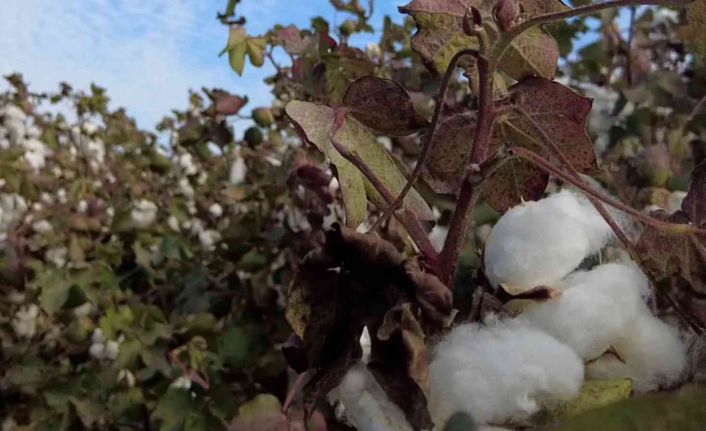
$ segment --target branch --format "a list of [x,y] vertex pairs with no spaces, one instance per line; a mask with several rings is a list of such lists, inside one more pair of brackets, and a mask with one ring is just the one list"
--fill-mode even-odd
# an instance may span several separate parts
[[[447,237],[439,259],[438,277],[447,285],[452,286],[458,263],[458,259],[463,245],[467,238],[471,217],[472,210],[478,198],[477,189],[472,181],[467,176],[462,183]],[[492,66],[486,57],[477,55],[477,62],[479,77],[479,100],[478,119],[475,131],[470,161],[471,165],[479,165],[486,160],[491,130],[495,115],[493,100],[493,91]]]
[[535,165],[546,172],[554,175],[580,189],[588,195],[646,224],[672,233],[706,235],[706,229],[702,229],[691,225],[681,224],[677,224],[661,221],[639,211],[611,197],[603,195],[584,183],[577,181],[570,175],[555,166],[538,154],[525,148],[517,147],[512,147],[511,152]]
[[493,49],[491,58],[495,59],[499,59],[514,39],[527,30],[535,26],[541,25],[581,16],[593,14],[606,9],[628,6],[650,5],[659,6],[686,6],[696,0],[610,0],[550,13],[534,16],[519,24],[504,34],[498,41]]
[[399,208],[408,192],[409,192],[421,175],[424,164],[431,149],[434,134],[441,116],[446,93],[457,64],[461,57],[467,55],[471,55],[478,59],[479,55],[478,51],[471,49],[466,49],[457,53],[451,60],[442,81],[437,98],[436,104],[429,129],[425,135],[422,150],[416,165],[409,179],[400,193],[394,200],[392,204],[386,208],[382,215],[378,218],[369,231],[377,230],[382,224],[386,220]]
[[[405,211],[395,215],[403,225],[419,250],[429,261],[433,263],[437,260],[438,254],[431,243],[425,231],[416,216],[409,212]],[[393,195],[364,161],[356,154],[340,143],[332,136],[330,140],[333,146],[338,152],[358,169],[373,186],[388,204],[392,203],[394,199]]]
[[692,110],[684,125],[682,129],[682,136],[686,136],[688,132],[688,127],[691,122],[693,122],[695,118],[699,115],[706,105],[706,94],[699,100],[696,104]]

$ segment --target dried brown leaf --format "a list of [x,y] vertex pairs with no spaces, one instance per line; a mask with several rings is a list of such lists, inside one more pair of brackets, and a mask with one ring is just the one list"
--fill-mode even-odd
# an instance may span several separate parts
[[697,225],[706,225],[706,161],[697,165],[692,173],[689,188],[687,195],[682,202],[682,209],[688,216],[690,221]]
[[366,76],[355,81],[348,87],[342,102],[351,109],[351,115],[367,127],[389,135],[396,136],[408,135],[428,126],[430,124],[415,109],[412,99],[405,89],[398,83],[392,80],[380,78],[373,76]]

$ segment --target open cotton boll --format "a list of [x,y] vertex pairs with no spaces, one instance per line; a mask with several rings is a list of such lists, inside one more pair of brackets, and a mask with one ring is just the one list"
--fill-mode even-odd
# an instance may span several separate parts
[[554,284],[578,267],[584,258],[599,251],[607,242],[611,236],[610,228],[587,199],[569,190],[563,190],[539,201],[523,203],[509,210],[499,219],[487,239],[484,252],[485,272],[494,288],[501,284],[509,292],[514,294],[523,292],[537,286]]
[[345,409],[345,415],[349,423],[359,431],[411,431],[412,429],[405,418],[404,414],[388,397],[364,364],[358,363],[349,369],[339,386],[331,393],[331,397],[340,401]]
[[429,376],[429,408],[435,423],[444,424],[453,413],[460,411],[467,413],[479,423],[502,423],[507,421],[525,419],[537,411],[544,400],[567,399],[577,395],[583,380],[584,367],[583,362],[572,349],[545,333],[516,321],[508,320],[490,323],[487,327],[476,324],[465,324],[455,327],[446,338],[437,345],[434,358],[430,365]]
[[644,306],[642,299],[649,291],[648,279],[634,263],[611,263],[598,266],[589,271],[578,271],[571,274],[563,281],[564,289],[558,297],[529,308],[516,319],[526,322],[551,335],[572,348],[585,360],[595,359],[603,354],[628,331]]
[[609,354],[589,363],[586,368],[587,376],[591,379],[611,379],[628,378],[632,379],[634,389],[639,392],[644,392],[672,385],[680,380],[684,372],[686,364],[686,346],[679,336],[677,330],[663,322],[651,314],[647,306],[643,304],[641,310],[630,331],[620,340],[614,346],[621,358]]

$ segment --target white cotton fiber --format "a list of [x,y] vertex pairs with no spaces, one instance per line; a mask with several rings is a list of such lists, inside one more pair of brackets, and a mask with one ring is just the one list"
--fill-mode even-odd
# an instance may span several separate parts
[[647,279],[637,266],[631,263],[612,263],[598,266],[589,271],[578,271],[567,276],[562,283],[563,289],[558,297],[528,308],[518,318],[555,337],[572,348],[585,360],[595,359],[607,351],[609,347],[622,337],[643,309],[643,297],[649,293],[649,285]]
[[443,425],[454,412],[463,411],[472,416],[477,423],[501,423],[511,420],[525,419],[537,411],[544,400],[571,398],[577,394],[583,380],[584,364],[572,349],[545,333],[511,320],[493,322],[486,326],[475,324],[465,324],[455,327],[446,338],[436,346],[434,358],[430,366],[430,383],[429,408],[435,423]]
[[552,286],[580,265],[583,259],[599,251],[611,237],[611,229],[586,198],[570,190],[563,190],[542,200],[524,203],[509,210],[499,219],[486,241],[484,253],[485,272],[492,285],[496,287],[500,284],[509,292],[514,294],[523,292],[537,286]]
[[406,420],[404,414],[388,397],[367,368],[365,364],[359,362],[351,368],[344,377],[340,385],[331,393],[331,397],[340,401],[345,409],[345,415],[349,423],[359,431],[411,431],[412,429]]
[[636,391],[643,392],[670,386],[678,382],[684,373],[686,362],[686,348],[677,331],[651,314],[648,307],[644,304],[638,316],[622,339],[618,340],[614,346],[621,359],[611,354],[609,354],[589,363],[586,368],[587,376],[592,379],[608,379],[629,378],[633,380],[633,386]]

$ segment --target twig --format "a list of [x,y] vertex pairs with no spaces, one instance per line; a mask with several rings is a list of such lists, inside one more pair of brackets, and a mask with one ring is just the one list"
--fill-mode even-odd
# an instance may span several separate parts
[[570,18],[593,14],[606,9],[628,6],[644,5],[669,6],[685,6],[697,0],[611,0],[587,5],[535,16],[519,24],[503,35],[494,46],[491,58],[497,59],[501,58],[505,51],[516,37],[531,28],[539,25],[546,24]]
[[[437,259],[438,254],[431,243],[425,231],[414,214],[405,212],[395,215],[403,225],[419,250],[430,262],[435,263]],[[356,154],[340,143],[332,136],[330,140],[333,146],[338,152],[358,169],[373,186],[388,204],[388,205],[394,201],[394,197],[392,194],[365,162]]]
[[[458,264],[458,260],[463,244],[467,238],[473,208],[478,198],[477,189],[467,176],[462,183],[447,237],[439,259],[438,277],[447,285],[452,286]],[[492,75],[493,65],[483,56],[477,55],[477,63],[479,75],[478,118],[474,135],[470,164],[480,164],[486,160],[490,135],[495,116],[493,101],[493,80]]]
[[408,192],[409,192],[419,178],[428,155],[432,147],[433,137],[441,117],[446,93],[457,64],[461,57],[471,55],[478,59],[479,55],[478,51],[471,49],[467,49],[459,52],[450,60],[449,65],[443,78],[441,84],[437,97],[435,108],[429,128],[425,135],[422,150],[412,173],[404,187],[391,205],[386,208],[381,216],[376,221],[371,228],[370,231],[376,230],[399,208]]
[[635,24],[636,6],[631,6],[630,11],[630,18],[628,34],[627,45],[626,70],[627,79],[627,83],[628,87],[632,87],[633,80],[632,73],[632,47],[634,36],[635,28]]
[[514,147],[510,150],[518,156],[534,164],[543,170],[560,178],[565,181],[570,183],[592,197],[623,212],[644,223],[662,230],[682,234],[690,234],[706,235],[706,229],[699,228],[691,225],[681,224],[677,224],[661,221],[632,208],[617,200],[611,197],[603,195],[592,188],[581,182],[577,182],[573,177],[553,165],[544,158],[533,151],[520,147]]
[[686,136],[688,129],[689,124],[698,116],[706,105],[706,93],[701,98],[696,104],[692,110],[684,125],[682,129],[682,136]]

